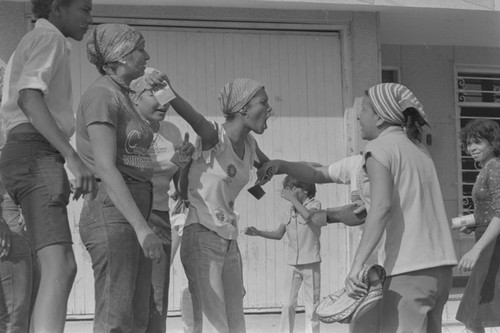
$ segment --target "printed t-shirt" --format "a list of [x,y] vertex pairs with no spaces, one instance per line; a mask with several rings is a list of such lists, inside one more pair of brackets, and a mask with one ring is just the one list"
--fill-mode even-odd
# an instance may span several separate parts
[[86,91],[82,97],[78,108],[76,121],[77,125],[76,142],[77,151],[88,167],[99,177],[96,171],[88,130],[89,125],[97,123],[107,124],[113,127],[116,132],[116,166],[123,176],[138,181],[150,181],[153,173],[151,158],[148,149],[152,141],[153,133],[148,123],[142,119],[135,109],[129,97],[129,89],[108,75],[104,75],[95,80]]
[[152,160],[152,166],[154,170],[152,181],[153,183],[153,210],[169,211],[169,196],[168,192],[170,188],[170,184],[175,173],[179,168],[173,163],[169,161],[175,152],[175,146],[182,142],[182,138],[180,130],[172,123],[167,121],[161,121],[159,124],[159,128],[158,132],[154,133],[152,144],[149,150]]
[[243,159],[239,158],[234,151],[230,140],[225,131],[223,126],[213,123],[218,131],[219,142],[208,151],[201,151],[201,137],[196,138],[195,151],[189,173],[188,199],[190,203],[186,226],[194,223],[198,223],[215,232],[223,238],[234,240],[238,238],[238,216],[234,209],[234,203],[239,193],[248,182],[250,177],[250,171],[256,158],[256,142],[252,135],[248,133],[245,143],[245,153]]

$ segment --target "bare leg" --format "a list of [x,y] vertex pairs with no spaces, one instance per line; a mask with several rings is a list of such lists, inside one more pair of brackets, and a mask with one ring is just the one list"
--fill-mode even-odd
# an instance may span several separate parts
[[467,327],[466,325],[466,332],[469,333],[484,333],[485,331],[484,327]]
[[34,305],[30,326],[30,333],[63,333],[65,324],[68,298],[71,290],[76,273],[76,264],[73,251],[71,244],[55,244],[43,248],[37,251],[37,263],[39,286]]

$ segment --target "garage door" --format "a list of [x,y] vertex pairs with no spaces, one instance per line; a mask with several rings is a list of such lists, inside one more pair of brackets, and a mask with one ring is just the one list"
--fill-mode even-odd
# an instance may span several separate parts
[[[256,137],[260,147],[271,158],[314,161],[326,164],[344,157],[345,153],[343,107],[341,41],[338,33],[270,30],[237,30],[202,28],[139,27],[146,37],[146,48],[151,56],[149,64],[167,73],[177,91],[209,118],[223,122],[216,97],[223,84],[237,77],[248,77],[263,82],[269,95],[275,115],[268,123],[269,128],[264,134]],[[244,282],[247,293],[243,302],[247,310],[264,311],[280,307],[285,268],[285,242],[246,237],[241,230],[239,241],[243,259]],[[276,229],[287,212],[287,205],[280,197],[282,177],[278,177],[265,187],[266,194],[259,202],[243,190],[236,204],[236,209],[241,215],[240,229],[253,225],[263,229]],[[78,273],[69,303],[68,315],[86,315],[94,313],[93,276],[89,258],[79,237],[77,227],[82,202],[73,202],[69,208],[78,266]],[[330,226],[323,229],[322,242],[322,296],[337,289],[343,284],[346,273],[347,243],[346,229],[342,226]],[[74,43],[72,54],[73,82],[75,109],[81,95],[89,84],[97,77],[97,71],[87,62],[84,43]],[[175,311],[179,309],[180,293],[187,283],[177,255],[172,268],[170,310]],[[334,206],[345,202],[345,190],[342,186],[324,185],[318,188],[318,197],[324,206]],[[189,131],[194,142],[194,133],[172,110],[167,119],[178,125],[182,131]]]

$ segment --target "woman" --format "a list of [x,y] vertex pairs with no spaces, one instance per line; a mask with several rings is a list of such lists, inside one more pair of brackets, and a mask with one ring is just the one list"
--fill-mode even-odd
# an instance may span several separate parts
[[[174,91],[176,98],[170,102],[176,112],[187,121],[198,135],[188,177],[189,183],[188,188],[189,212],[183,232],[181,248],[181,259],[188,278],[190,291],[192,295],[195,326],[196,332],[226,332],[237,333],[246,331],[243,309],[242,261],[237,242],[238,230],[238,217],[234,210],[234,203],[239,193],[249,180],[252,165],[269,160],[261,151],[250,132],[262,134],[267,127],[266,123],[272,109],[268,103],[268,97],[263,85],[251,79],[237,79],[225,85],[218,96],[222,112],[226,120],[222,125],[209,121]],[[203,316],[198,315],[200,308]]]
[[367,323],[370,332],[441,332],[442,312],[451,287],[452,267],[456,262],[452,241],[435,167],[427,150],[421,143],[421,127],[427,123],[423,107],[412,92],[402,84],[377,84],[368,90],[358,114],[362,138],[369,141],[364,152],[365,166],[370,184],[370,208],[367,215],[363,232],[350,272],[346,280],[346,288],[351,297],[359,297],[366,293],[366,286],[357,276],[385,232],[385,256],[384,264],[388,277],[384,285],[384,295],[379,316],[375,316],[372,323]]
[[485,332],[485,327],[495,327],[500,326],[500,272],[499,268],[500,260],[500,202],[500,127],[496,121],[482,119],[469,122],[460,132],[462,145],[477,163],[482,167],[473,188],[472,195],[474,203],[474,215],[476,223],[475,231],[476,243],[461,259],[458,266],[463,271],[472,271],[458,309],[456,318],[466,325],[467,332],[480,333]]
[[163,253],[163,246],[161,241],[150,228],[147,223],[152,203],[152,187],[151,180],[153,171],[148,150],[153,138],[151,127],[141,118],[129,96],[131,81],[143,75],[148,56],[143,36],[131,27],[121,24],[104,24],[96,27],[89,37],[87,48],[89,61],[96,66],[101,76],[93,82],[82,96],[77,113],[76,143],[79,154],[98,179],[98,191],[96,199],[86,198],[80,217],[80,235],[90,255],[94,272],[96,306],[95,310],[94,331],[144,332],[147,327],[151,278],[151,260],[160,260]]
[[[161,105],[153,92],[158,89],[158,86],[152,86],[147,81],[147,74],[131,82],[130,88],[135,92],[130,95],[139,113],[150,125],[154,133],[153,141],[149,150],[152,159],[154,171],[152,180],[153,186],[153,202],[152,211],[148,221],[150,226],[162,241],[165,254],[165,259],[158,263],[153,262],[152,273],[149,322],[146,332],[151,333],[165,333],[168,304],[168,299],[170,275],[170,260],[172,248],[172,236],[169,212],[169,194],[170,184],[173,179],[176,190],[179,177],[179,167],[170,161],[175,152],[179,151],[185,156],[191,156],[195,147],[188,141],[188,137],[183,141],[179,128],[172,123],[164,120],[170,106],[168,103]],[[147,68],[146,72],[149,73],[155,69]]]

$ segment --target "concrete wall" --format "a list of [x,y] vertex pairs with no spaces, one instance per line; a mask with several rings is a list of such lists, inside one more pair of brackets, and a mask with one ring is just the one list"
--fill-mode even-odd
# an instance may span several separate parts
[[0,59],[5,63],[7,63],[18,42],[27,31],[27,26],[25,18],[25,4],[16,2],[4,1],[0,1]]

